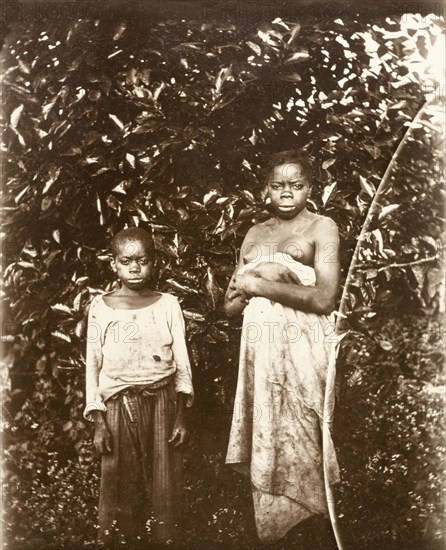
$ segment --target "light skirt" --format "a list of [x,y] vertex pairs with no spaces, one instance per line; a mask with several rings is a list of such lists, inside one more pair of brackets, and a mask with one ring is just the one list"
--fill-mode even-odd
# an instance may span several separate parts
[[[245,310],[242,332],[239,374],[226,463],[249,476],[252,484],[256,526],[260,539],[269,542],[283,537],[293,526],[314,514],[328,515],[326,483],[331,485],[339,481],[339,470],[330,433],[326,431],[323,454],[322,437],[324,423],[332,418],[334,388],[326,388],[327,370],[334,340],[334,322],[329,317],[294,310],[261,297],[251,299]],[[312,268],[296,262],[291,266],[287,260],[287,267],[292,267],[304,283],[315,279]]]

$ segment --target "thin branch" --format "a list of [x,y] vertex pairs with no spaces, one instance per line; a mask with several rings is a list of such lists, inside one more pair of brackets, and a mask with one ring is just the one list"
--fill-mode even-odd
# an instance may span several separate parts
[[383,271],[387,269],[394,268],[405,267],[427,263],[435,261],[442,261],[437,254],[434,256],[425,258],[405,263],[396,263],[387,265],[383,265],[379,267],[375,268],[372,266],[367,267],[363,264],[356,265],[356,269],[363,271],[369,270],[370,269],[374,269],[377,271]]

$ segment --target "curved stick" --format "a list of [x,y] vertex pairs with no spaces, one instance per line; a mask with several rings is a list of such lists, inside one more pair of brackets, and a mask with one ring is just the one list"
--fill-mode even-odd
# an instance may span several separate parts
[[384,174],[373,199],[362,227],[348,271],[335,326],[336,343],[332,345],[327,373],[327,379],[324,400],[324,408],[322,442],[324,460],[323,461],[324,474],[327,502],[331,524],[336,541],[339,550],[345,550],[341,535],[334,499],[330,483],[327,459],[327,450],[333,413],[334,395],[336,368],[336,361],[341,341],[348,332],[340,332],[341,325],[346,317],[344,313],[348,296],[349,281],[355,269],[361,244],[368,229],[369,223],[379,207],[379,198],[386,187],[394,165],[413,127],[418,123],[426,108],[436,100],[432,99],[424,103],[408,127],[395,152]]
[[414,118],[409,125],[394,154],[385,172],[371,203],[360,233],[357,242],[351,262],[348,271],[344,288],[341,299],[339,310],[339,315],[336,321],[335,331],[338,335],[338,330],[343,318],[345,318],[344,312],[348,295],[347,290],[349,286],[349,281],[354,271],[361,246],[364,236],[368,231],[368,227],[371,220],[379,208],[379,199],[387,185],[388,180],[392,171],[394,165],[413,127],[418,123],[427,107],[435,101],[432,99],[424,103]]

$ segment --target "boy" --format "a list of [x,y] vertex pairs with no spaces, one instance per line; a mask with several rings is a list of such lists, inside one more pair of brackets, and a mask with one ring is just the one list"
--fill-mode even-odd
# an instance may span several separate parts
[[173,540],[178,512],[178,495],[181,483],[181,448],[186,439],[185,407],[192,405],[193,393],[190,364],[186,347],[183,316],[177,299],[170,294],[157,292],[149,288],[154,259],[154,244],[150,234],[140,228],[128,228],[116,234],[111,243],[112,267],[122,284],[118,290],[94,298],[89,309],[86,366],[86,405],[84,416],[95,423],[94,446],[102,456],[98,539],[102,542],[108,541],[113,526],[127,540],[134,539],[144,528],[151,510],[154,519],[153,540],[161,543]]

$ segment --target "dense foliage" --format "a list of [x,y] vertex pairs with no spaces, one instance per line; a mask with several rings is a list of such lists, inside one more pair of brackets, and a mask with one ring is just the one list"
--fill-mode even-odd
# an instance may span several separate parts
[[[314,160],[316,171],[311,207],[338,222],[343,242],[343,272],[345,278],[365,217],[396,148],[425,100],[424,83],[409,61],[424,56],[441,32],[442,21],[434,17],[387,18],[370,23],[353,18],[322,21],[308,20],[233,25],[228,22],[155,21],[114,15],[109,17],[35,21],[12,31],[5,46],[4,97],[5,184],[3,200],[7,330],[9,334],[6,451],[8,460],[7,489],[11,538],[21,549],[93,541],[98,470],[91,451],[91,431],[82,418],[84,376],[85,312],[92,296],[115,285],[107,254],[107,237],[128,224],[152,228],[158,252],[157,286],[180,297],[186,319],[198,401],[191,416],[195,429],[187,462],[188,541],[195,544],[215,541],[247,548],[256,546],[246,481],[222,467],[236,377],[240,321],[228,322],[220,306],[243,237],[250,225],[264,216],[262,167],[269,153],[290,147],[305,148]],[[438,414],[441,350],[432,350],[440,343],[441,217],[443,168],[436,153],[440,138],[435,128],[438,117],[435,104],[411,133],[373,206],[344,302],[348,331],[339,360],[340,398],[335,436],[346,475],[339,491],[347,538],[355,541],[355,548],[400,547],[421,540],[423,529],[435,541],[437,525],[427,525],[427,516],[438,508],[439,500],[426,497],[438,488],[429,476],[438,474],[441,419]],[[299,541],[314,540],[315,530],[298,532]],[[410,410],[414,412],[413,423],[403,424]],[[394,501],[396,491],[404,505]]]

